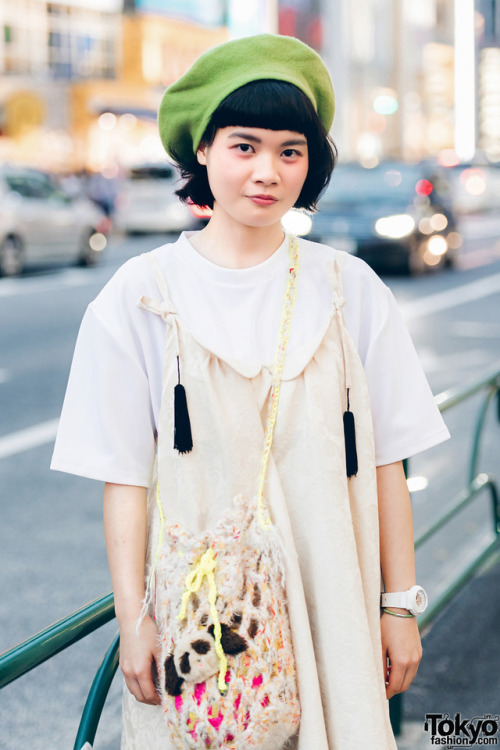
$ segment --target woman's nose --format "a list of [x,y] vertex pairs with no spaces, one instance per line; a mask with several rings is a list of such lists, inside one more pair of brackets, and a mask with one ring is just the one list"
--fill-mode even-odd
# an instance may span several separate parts
[[262,153],[257,158],[254,163],[253,181],[268,184],[276,184],[279,180],[279,173],[274,155],[270,154]]

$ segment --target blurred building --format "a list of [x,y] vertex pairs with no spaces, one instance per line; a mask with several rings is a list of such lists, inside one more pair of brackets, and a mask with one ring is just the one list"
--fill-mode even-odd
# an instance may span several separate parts
[[57,0],[46,2],[39,0],[3,0],[0,6],[0,21],[2,28],[0,39],[0,70],[1,74],[30,75],[38,79],[70,80],[74,77],[114,77],[116,70],[116,48],[119,26],[120,0],[104,0],[100,2],[61,2]]
[[[138,2],[135,8],[127,8],[121,19],[120,56],[116,79],[112,81],[80,81],[73,84],[71,94],[73,133],[80,146],[79,151],[87,167],[94,171],[103,171],[111,177],[121,168],[144,162],[154,162],[166,158],[158,136],[156,123],[158,107],[165,88],[182,74],[204,50],[227,39],[228,33],[225,26],[193,23],[189,15],[190,5],[184,1],[185,13],[172,18],[156,11],[154,2]],[[207,7],[203,7],[203,17],[207,20]],[[221,15],[213,15],[214,20],[221,21]]]
[[2,0],[0,7],[0,159],[19,161],[55,170],[76,170],[88,168],[113,174],[123,165],[163,157],[156,131],[156,112],[164,88],[179,76],[205,49],[226,39],[225,4],[220,0],[125,0],[106,0]]
[[279,33],[298,38],[318,51],[322,50],[324,41],[323,36],[323,25],[321,0],[279,0],[278,15]]
[[357,0],[322,0],[322,53],[332,72],[338,101],[334,135],[344,159],[358,158],[367,163],[394,156],[412,160],[438,154],[455,154],[455,158],[473,158],[476,148],[484,149],[490,159],[500,160],[500,2],[495,0]]
[[496,0],[478,0],[479,18],[478,83],[478,144],[488,157],[496,162],[500,162],[500,2]]
[[204,50],[229,38],[278,29],[278,0],[115,0],[0,0],[0,159],[26,162],[44,168],[69,171],[88,169],[113,177],[125,166],[166,158],[157,135],[156,112],[165,88],[182,74]]
[[453,74],[454,47],[453,0],[359,0],[355,3],[341,0],[332,3],[324,1],[325,40],[323,52],[336,80],[338,111],[334,133],[344,158],[358,158],[369,164],[391,156],[416,159],[453,146],[454,79]]
[[473,158],[477,147],[490,159],[500,160],[500,0],[287,0],[50,0],[0,0],[0,159],[15,159],[61,170],[86,168],[111,174],[127,164],[164,158],[156,131],[156,112],[164,88],[181,74],[202,51],[226,39],[270,30],[298,37],[321,52],[333,75],[338,108],[333,131],[343,159],[357,158],[368,164],[391,156],[413,160],[444,153],[449,158]]
[[103,0],[99,2],[43,2],[39,0],[3,0],[0,6],[0,158],[17,160],[49,166],[53,163],[63,164],[72,159],[73,149],[71,111],[69,96],[71,82],[76,79],[112,79],[116,76],[119,57],[120,17],[121,0]]

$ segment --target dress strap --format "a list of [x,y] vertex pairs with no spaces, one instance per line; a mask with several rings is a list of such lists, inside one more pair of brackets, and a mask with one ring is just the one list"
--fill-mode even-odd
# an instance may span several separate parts
[[148,262],[151,268],[153,275],[162,295],[164,301],[170,304],[170,297],[167,283],[159,262],[154,251],[147,252],[142,255]]
[[344,362],[345,381],[347,393],[351,385],[350,366],[346,342],[346,329],[343,308],[346,301],[343,295],[342,278],[342,274],[346,253],[343,251],[337,251],[334,260],[329,262],[326,270],[328,279],[333,292],[333,302],[332,302],[336,317],[342,349]]
[[167,283],[159,262],[154,251],[142,254],[142,256],[146,259],[150,266],[154,278],[162,296],[162,301],[155,300],[146,296],[142,296],[138,301],[138,306],[142,309],[158,314],[166,320],[168,316],[176,316],[176,311],[171,302]]
[[345,251],[336,250],[335,257],[333,261],[328,262],[326,271],[329,282],[335,296],[339,301],[342,300],[341,307],[344,302],[343,291],[342,276],[346,253]]
[[333,292],[333,306],[338,328],[344,366],[346,401],[346,406],[343,417],[346,457],[346,471],[348,478],[357,474],[358,468],[354,416],[350,406],[350,398],[352,389],[351,368],[349,349],[347,342],[347,330],[343,310],[346,301],[343,295],[342,273],[346,255],[345,251],[337,251],[334,260],[327,265],[327,276]]

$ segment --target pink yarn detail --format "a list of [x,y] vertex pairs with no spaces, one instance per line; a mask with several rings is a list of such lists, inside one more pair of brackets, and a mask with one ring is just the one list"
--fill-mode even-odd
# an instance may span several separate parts
[[187,728],[193,739],[196,743],[198,740],[198,736],[196,731],[196,727],[198,723],[197,719],[196,721],[190,714],[190,716],[187,723]]
[[225,682],[228,683],[229,683],[231,679],[231,675],[230,670],[227,670],[226,674],[225,675]]
[[206,684],[204,681],[203,683],[199,683],[195,685],[195,687],[194,696],[198,706],[202,703],[201,702],[202,698],[206,691]]
[[262,699],[261,704],[264,708],[267,707],[269,705],[270,701],[268,696],[265,696],[263,700]]
[[221,711],[217,717],[211,718],[208,719],[209,722],[216,731],[218,731],[223,719],[223,715]]
[[252,686],[255,690],[263,684],[263,679],[262,675],[258,675],[260,676],[255,677],[252,682]]
[[175,707],[178,713],[180,713],[182,711],[183,703],[182,696],[180,695],[176,696],[175,697]]
[[198,735],[196,731],[196,726],[197,728],[198,722],[196,721],[192,721],[194,720],[190,717],[188,720],[187,725],[187,729],[189,733],[195,742],[198,742]]

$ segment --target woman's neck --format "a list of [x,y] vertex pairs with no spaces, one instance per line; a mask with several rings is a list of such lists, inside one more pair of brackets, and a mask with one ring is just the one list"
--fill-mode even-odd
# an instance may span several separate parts
[[190,241],[197,251],[207,259],[220,266],[228,268],[249,268],[265,261],[280,247],[284,238],[284,233],[280,223],[271,226],[261,227],[246,226],[236,222],[219,222],[215,213],[205,228],[191,237]]

